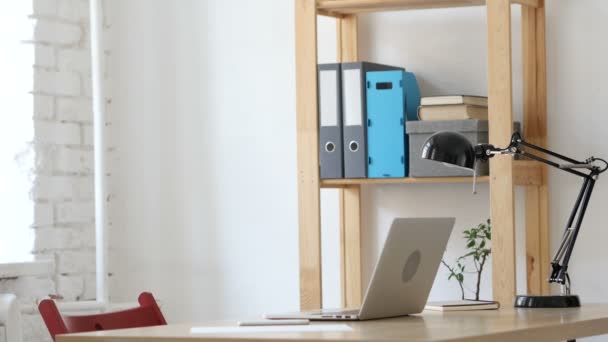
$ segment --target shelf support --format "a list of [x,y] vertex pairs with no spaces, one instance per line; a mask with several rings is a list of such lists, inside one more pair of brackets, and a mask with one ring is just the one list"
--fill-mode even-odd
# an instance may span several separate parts
[[[342,307],[357,307],[361,305],[362,298],[361,257],[361,196],[360,185],[352,185],[339,189],[340,207],[341,269],[341,281]],[[356,15],[348,15],[336,20],[337,44],[337,61],[342,62],[358,61],[358,19]]]
[[[489,143],[497,146],[501,146],[510,141],[512,130],[512,67],[511,44],[511,15],[510,0],[494,0],[486,2],[488,38],[488,84],[489,106]],[[492,225],[492,263],[493,269],[492,280],[494,300],[498,301],[505,306],[512,305],[516,291],[515,247],[514,196],[513,161],[510,156],[501,156],[490,161],[490,202]]]
[[341,277],[342,307],[359,307],[362,301],[361,252],[361,202],[360,200],[361,194],[359,185],[351,185],[339,190],[340,194],[340,204],[341,218],[340,227]]
[[300,268],[300,310],[318,309],[322,306],[321,255],[320,202],[318,144],[317,91],[317,17],[315,0],[295,0],[296,86],[296,119],[297,141],[298,193],[299,256]]
[[[527,141],[540,146],[546,146],[547,119],[546,102],[546,63],[545,40],[545,11],[543,1],[539,1],[537,8],[527,7],[522,7],[522,39],[524,94],[524,136]],[[550,258],[549,251],[548,204],[547,170],[543,164],[540,169],[540,184],[526,188],[526,255],[527,277],[527,294],[549,294],[550,290],[548,282]]]

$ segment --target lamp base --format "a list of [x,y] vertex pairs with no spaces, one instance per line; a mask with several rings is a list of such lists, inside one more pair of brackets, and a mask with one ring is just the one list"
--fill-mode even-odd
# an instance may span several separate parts
[[580,301],[578,296],[574,295],[565,295],[543,296],[520,295],[516,297],[514,307],[523,308],[559,308],[580,307]]

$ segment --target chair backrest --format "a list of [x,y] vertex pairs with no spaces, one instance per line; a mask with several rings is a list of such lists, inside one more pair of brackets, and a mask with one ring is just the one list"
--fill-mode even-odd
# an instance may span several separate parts
[[73,316],[61,315],[54,301],[49,299],[42,300],[39,305],[39,311],[54,341],[57,334],[85,332],[120,329],[163,325],[167,324],[152,294],[147,292],[139,294],[138,301],[140,306],[136,308],[121,311],[91,315]]

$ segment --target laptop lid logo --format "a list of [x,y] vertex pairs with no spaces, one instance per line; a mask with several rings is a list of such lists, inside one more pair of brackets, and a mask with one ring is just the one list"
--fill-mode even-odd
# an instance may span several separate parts
[[415,275],[418,269],[420,262],[421,258],[421,254],[419,250],[415,250],[414,252],[410,254],[405,263],[402,272],[402,280],[404,283],[410,281]]

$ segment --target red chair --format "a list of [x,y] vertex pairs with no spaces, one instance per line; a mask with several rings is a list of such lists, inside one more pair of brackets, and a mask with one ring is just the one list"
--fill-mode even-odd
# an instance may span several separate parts
[[61,315],[54,301],[50,299],[46,299],[40,302],[38,309],[54,341],[57,334],[62,334],[84,332],[142,327],[165,325],[167,324],[152,294],[147,292],[143,292],[138,296],[139,307],[121,311],[93,315],[71,316]]

